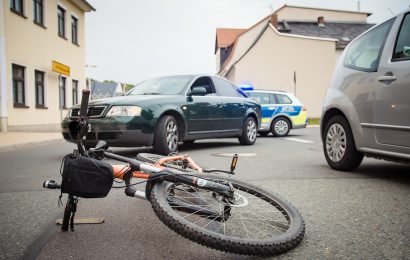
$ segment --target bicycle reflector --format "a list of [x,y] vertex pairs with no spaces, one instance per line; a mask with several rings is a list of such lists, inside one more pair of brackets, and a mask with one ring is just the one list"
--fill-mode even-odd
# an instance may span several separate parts
[[234,155],[232,159],[230,168],[231,172],[231,174],[234,174],[234,171],[236,167],[238,159],[238,154],[234,154]]

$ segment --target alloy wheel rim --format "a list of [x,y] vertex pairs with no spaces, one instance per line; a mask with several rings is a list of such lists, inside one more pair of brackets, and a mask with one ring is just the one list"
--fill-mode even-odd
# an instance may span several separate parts
[[284,120],[278,120],[275,124],[274,129],[275,127],[275,132],[280,135],[285,135],[288,130],[288,126],[289,128],[288,123]]
[[255,139],[256,141],[257,132],[256,125],[254,121],[252,120],[251,119],[248,123],[247,128],[247,134],[248,138],[252,143]]
[[175,151],[177,149],[178,143],[178,130],[177,126],[175,122],[172,121],[167,124],[166,133],[166,138],[168,147],[171,151]]
[[340,162],[344,156],[346,151],[347,144],[346,135],[344,128],[339,124],[333,124],[329,129],[326,136],[326,151],[328,156],[331,161],[336,162]]

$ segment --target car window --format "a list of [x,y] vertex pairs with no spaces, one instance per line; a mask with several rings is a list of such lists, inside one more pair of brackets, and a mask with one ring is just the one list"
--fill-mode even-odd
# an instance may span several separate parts
[[344,62],[344,66],[354,69],[371,72],[373,71],[377,71],[379,61],[384,45],[386,39],[391,27],[394,22],[394,19],[391,19],[363,35],[352,43],[348,48],[345,58]]
[[215,90],[212,85],[209,78],[207,77],[200,77],[202,78],[198,78],[191,86],[190,90],[192,90],[199,87],[205,88],[206,92],[205,96],[211,96],[215,95],[216,97],[216,93]]
[[178,95],[182,93],[186,88],[188,84],[192,79],[192,76],[172,76],[170,77],[166,77],[156,78],[144,81],[136,86],[125,95]]
[[277,104],[292,104],[292,100],[286,95],[280,94],[274,94]]
[[269,98],[269,94],[267,93],[250,92],[246,93],[253,99],[260,103],[261,104],[269,104],[270,102]]
[[216,88],[218,92],[221,96],[232,97],[243,97],[233,85],[229,82],[225,80],[218,78],[213,78],[214,83]]
[[410,14],[406,14],[405,18],[403,20],[398,37],[396,41],[396,42],[393,55],[393,61],[398,60],[406,60],[410,59]]

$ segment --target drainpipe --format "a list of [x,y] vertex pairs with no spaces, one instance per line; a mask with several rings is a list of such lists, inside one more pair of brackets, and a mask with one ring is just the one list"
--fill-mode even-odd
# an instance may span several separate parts
[[4,0],[0,0],[0,132],[7,132],[8,120],[8,113],[7,90],[7,76],[6,55],[6,51],[5,28],[5,12],[4,7],[5,5]]

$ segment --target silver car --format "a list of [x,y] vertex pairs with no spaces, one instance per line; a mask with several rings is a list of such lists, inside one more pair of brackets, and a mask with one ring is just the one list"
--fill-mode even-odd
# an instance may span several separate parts
[[401,162],[410,163],[410,9],[407,10],[387,21],[372,28],[351,42],[342,55],[334,73],[324,102],[321,121],[321,132],[324,153],[327,161],[331,168],[346,171],[353,170],[359,166],[365,156]]

